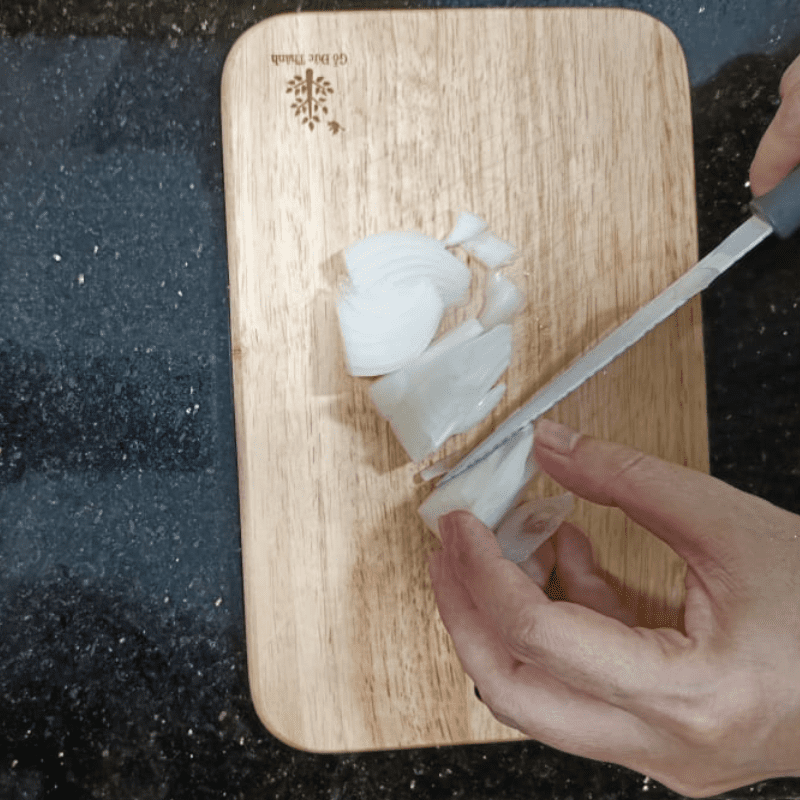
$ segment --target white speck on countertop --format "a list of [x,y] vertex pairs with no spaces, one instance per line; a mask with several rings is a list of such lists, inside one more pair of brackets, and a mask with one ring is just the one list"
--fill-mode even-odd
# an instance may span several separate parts
[[53,260],[57,262],[60,262],[62,259],[61,255],[57,253],[53,254]]
[[77,283],[82,286],[85,282],[85,277],[83,273],[79,273],[77,277]]

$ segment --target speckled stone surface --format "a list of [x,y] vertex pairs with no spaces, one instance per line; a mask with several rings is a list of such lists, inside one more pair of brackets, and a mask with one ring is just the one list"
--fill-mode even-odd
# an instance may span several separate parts
[[[375,798],[654,798],[675,796],[659,785],[621,768],[579,759],[530,743],[349,755],[311,755],[277,742],[257,721],[249,700],[246,672],[229,347],[224,210],[220,145],[219,84],[224,57],[238,34],[277,10],[353,7],[357,4],[205,2],[14,2],[0,3],[0,798],[20,798],[244,798],[370,799]],[[786,242],[770,241],[716,283],[704,296],[712,470],[717,476],[796,512],[800,509],[800,243],[796,237]],[[800,48],[800,8],[795,0],[644,1],[615,3],[649,12],[671,26],[684,46],[692,80],[701,253],[709,250],[747,214],[746,167],[775,108],[779,75]],[[728,797],[800,798],[800,780],[775,780],[730,793]],[[609,5],[613,3],[543,2],[530,5]]]

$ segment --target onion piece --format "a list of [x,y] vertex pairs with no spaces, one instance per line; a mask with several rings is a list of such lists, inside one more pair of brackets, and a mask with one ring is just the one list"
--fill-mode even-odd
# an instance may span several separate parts
[[483,232],[488,228],[488,223],[476,215],[468,212],[461,212],[453,229],[444,241],[445,247],[454,247],[460,245],[467,240],[473,238]]
[[345,249],[344,255],[348,273],[353,284],[358,287],[399,285],[424,279],[431,281],[447,307],[460,303],[466,298],[471,280],[470,270],[464,263],[445,248],[444,243],[437,239],[415,231],[389,231],[366,237]]
[[432,283],[426,279],[413,284],[384,288],[373,286],[367,289],[351,287],[343,291],[337,304],[337,308],[349,373],[356,376],[379,375],[394,371],[421,354],[433,338],[439,326],[444,310],[444,303]]
[[433,343],[418,357],[401,368],[374,382],[370,388],[371,398],[379,413],[384,417],[389,419],[397,405],[402,401],[403,397],[413,384],[420,381],[420,372],[432,361],[442,356],[454,347],[484,333],[484,329],[477,319],[470,319],[442,336]]
[[506,386],[503,382],[493,387],[476,405],[472,412],[463,417],[460,423],[453,431],[453,435],[466,432],[484,420],[496,407],[502,399],[505,393]]
[[491,274],[487,281],[484,307],[479,318],[482,325],[488,329],[498,324],[505,323],[510,323],[515,314],[520,310],[523,304],[523,296],[514,283],[498,272]]
[[[420,367],[410,369],[408,383],[404,387],[398,403],[384,402],[381,407],[390,412],[386,415],[396,436],[412,460],[420,461],[441,447],[450,436],[461,430],[464,419],[474,420],[479,416],[475,410],[510,363],[512,341],[510,325],[498,325],[492,330],[448,348],[443,348],[437,357],[425,360]],[[492,411],[493,404],[485,403],[480,419]]]
[[462,247],[487,267],[493,269],[508,264],[516,258],[518,250],[514,245],[502,239],[490,231],[486,231],[463,242]]
[[532,456],[533,426],[527,425],[506,443],[470,469],[435,489],[419,507],[418,512],[429,529],[438,536],[438,518],[458,508],[468,510],[490,528],[494,529],[515,503],[538,469]]
[[519,564],[525,561],[551,536],[574,509],[574,497],[570,492],[556,497],[535,499],[521,505],[507,514],[497,529],[497,539],[505,558]]

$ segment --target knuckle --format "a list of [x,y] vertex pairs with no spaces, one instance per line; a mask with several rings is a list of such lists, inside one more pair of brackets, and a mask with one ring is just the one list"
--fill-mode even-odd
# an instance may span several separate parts
[[617,490],[643,486],[663,480],[663,472],[660,461],[652,456],[638,451],[632,451],[626,448],[623,456],[614,470],[610,471],[605,480],[605,486],[610,489],[613,485]]
[[508,615],[502,634],[507,647],[512,655],[524,661],[530,661],[534,659],[539,648],[538,643],[542,636],[543,628],[539,615],[535,606],[525,605],[520,605]]

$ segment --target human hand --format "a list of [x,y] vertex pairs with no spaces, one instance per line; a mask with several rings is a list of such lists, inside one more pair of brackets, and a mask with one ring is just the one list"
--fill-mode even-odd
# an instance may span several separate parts
[[[518,566],[502,558],[493,533],[467,512],[455,511],[440,520],[443,548],[431,555],[430,571],[439,611],[464,668],[495,718],[550,746],[584,757],[620,764],[641,772],[686,795],[702,797],[772,777],[800,774],[800,517],[702,473],[670,464],[624,446],[581,436],[545,420],[536,427],[535,455],[540,468],[573,494],[599,504],[616,507],[670,545],[688,564],[682,629],[637,627],[631,611],[593,564],[589,541],[575,526],[564,522],[549,547],[541,548],[539,573],[529,577]],[[567,601],[551,601],[542,588],[553,562]]]
[[784,73],[780,85],[781,104],[760,142],[750,168],[750,184],[753,195],[759,197],[774,188],[796,165],[800,164],[800,56],[797,57]]

